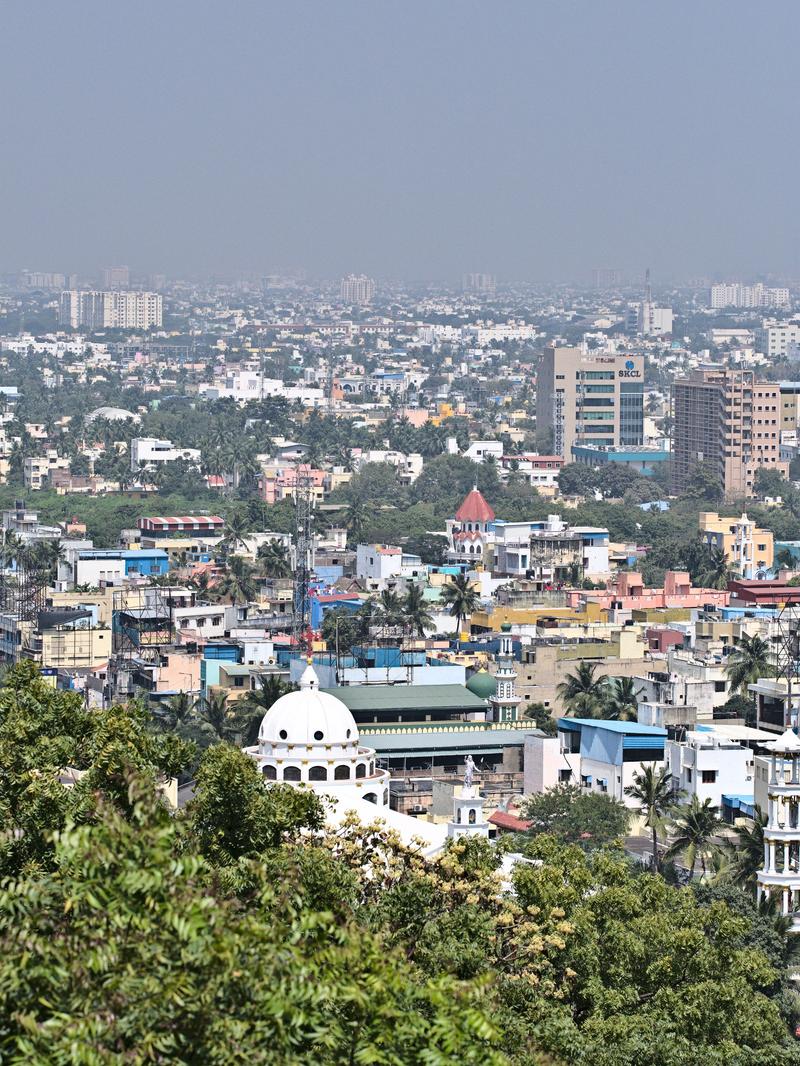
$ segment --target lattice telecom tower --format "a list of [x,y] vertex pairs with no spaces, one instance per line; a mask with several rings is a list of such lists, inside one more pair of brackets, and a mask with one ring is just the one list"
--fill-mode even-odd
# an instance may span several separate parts
[[308,467],[298,467],[297,474],[295,496],[295,562],[293,608],[293,640],[296,646],[304,643],[310,627],[310,585],[314,567],[313,518],[314,499],[312,489],[312,478]]

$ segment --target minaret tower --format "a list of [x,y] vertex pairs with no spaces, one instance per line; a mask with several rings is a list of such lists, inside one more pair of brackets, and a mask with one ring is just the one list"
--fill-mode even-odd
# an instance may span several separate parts
[[474,782],[475,764],[470,754],[465,761],[465,777],[459,795],[454,794],[453,803],[454,809],[453,818],[447,827],[448,838],[458,838],[466,836],[478,836],[489,839],[489,825],[483,818],[483,800],[478,787]]
[[764,829],[764,865],[757,875],[757,892],[759,901],[764,897],[774,899],[781,913],[793,917],[792,932],[800,932],[800,739],[790,727],[771,745],[771,761],[767,793],[768,801],[767,822]]
[[495,694],[489,698],[491,709],[491,717],[494,722],[501,722],[515,721],[518,715],[518,710],[521,700],[516,694],[515,685],[517,674],[514,667],[513,646],[509,623],[503,623],[501,630],[500,647],[498,657],[498,667],[495,677]]

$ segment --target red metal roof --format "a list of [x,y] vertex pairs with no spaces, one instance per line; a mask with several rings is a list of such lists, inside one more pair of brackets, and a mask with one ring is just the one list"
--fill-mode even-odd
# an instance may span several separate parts
[[497,810],[487,820],[498,828],[510,831],[524,831],[529,829],[532,823],[509,813]]
[[467,495],[455,515],[456,520],[460,522],[479,522],[483,523],[494,521],[495,513],[477,488],[473,488]]

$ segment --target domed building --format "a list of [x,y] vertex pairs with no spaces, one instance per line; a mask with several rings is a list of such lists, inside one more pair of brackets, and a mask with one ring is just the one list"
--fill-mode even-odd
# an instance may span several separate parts
[[465,686],[472,694],[483,700],[487,701],[495,695],[496,687],[495,679],[485,668],[481,668],[469,678]]
[[281,696],[266,713],[260,726],[258,744],[245,750],[257,763],[266,781],[307,785],[339,802],[365,801],[380,807],[389,807],[389,772],[376,767],[374,750],[360,745],[357,724],[346,705],[331,694],[319,692],[319,679],[310,663],[300,679],[299,690]]

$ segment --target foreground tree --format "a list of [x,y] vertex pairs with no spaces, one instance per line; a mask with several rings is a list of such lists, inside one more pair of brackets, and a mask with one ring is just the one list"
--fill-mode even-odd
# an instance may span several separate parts
[[599,718],[609,695],[609,682],[607,677],[596,677],[598,665],[584,660],[579,662],[574,671],[566,676],[565,680],[559,683],[556,691],[568,714]]

